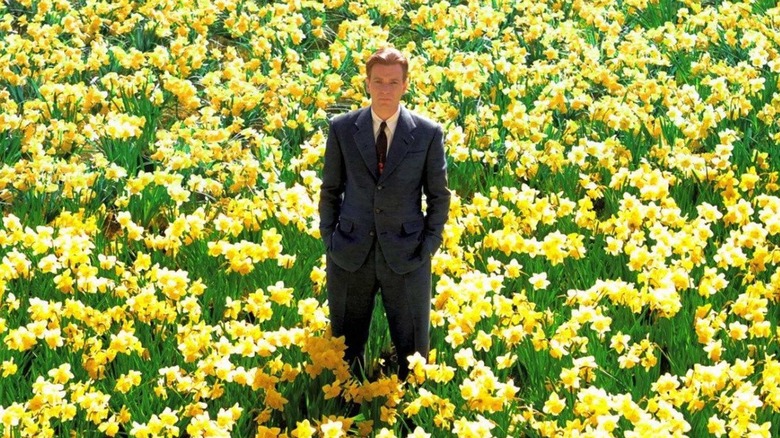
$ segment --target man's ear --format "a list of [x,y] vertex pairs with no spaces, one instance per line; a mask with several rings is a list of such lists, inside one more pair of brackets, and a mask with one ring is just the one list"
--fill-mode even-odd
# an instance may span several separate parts
[[369,95],[369,79],[367,76],[364,81],[364,91],[366,95]]

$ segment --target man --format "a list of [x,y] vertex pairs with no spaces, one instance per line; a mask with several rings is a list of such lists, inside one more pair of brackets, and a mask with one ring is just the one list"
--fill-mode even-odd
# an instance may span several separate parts
[[[321,235],[327,249],[326,275],[332,334],[345,337],[346,359],[356,371],[362,369],[376,293],[380,291],[387,317],[392,341],[399,359],[399,377],[405,379],[409,372],[407,356],[419,352],[424,358],[428,356],[431,296],[431,258],[440,246],[450,203],[442,129],[439,125],[404,108],[399,101],[408,88],[408,61],[400,51],[386,47],[375,52],[366,63],[366,86],[371,99],[371,105],[331,119],[325,154],[319,211]],[[425,214],[422,208],[423,193],[426,201]]]

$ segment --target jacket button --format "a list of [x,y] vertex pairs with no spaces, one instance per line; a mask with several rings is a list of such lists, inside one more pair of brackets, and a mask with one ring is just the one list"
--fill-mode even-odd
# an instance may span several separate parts
[[375,210],[375,214],[376,213],[378,214],[382,212],[382,210],[378,208],[376,208]]
[[375,233],[373,230],[369,232],[370,237],[371,236],[374,236],[375,234]]
[[382,185],[378,185],[377,188],[377,190],[382,190],[384,187]]

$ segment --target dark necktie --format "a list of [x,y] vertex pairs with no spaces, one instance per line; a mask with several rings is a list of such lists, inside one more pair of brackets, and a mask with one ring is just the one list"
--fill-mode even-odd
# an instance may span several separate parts
[[380,125],[380,130],[376,142],[376,146],[378,165],[378,170],[380,175],[382,174],[383,168],[386,160],[388,143],[387,145],[387,137],[385,131],[386,126],[386,122],[382,121]]

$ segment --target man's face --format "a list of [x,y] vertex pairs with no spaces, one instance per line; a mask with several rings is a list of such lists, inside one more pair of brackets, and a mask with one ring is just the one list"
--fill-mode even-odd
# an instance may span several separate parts
[[372,67],[370,75],[366,80],[366,86],[371,97],[373,110],[381,115],[391,116],[397,109],[401,98],[406,91],[408,86],[408,82],[404,80],[402,67],[397,64],[386,65],[380,64],[376,64]]

